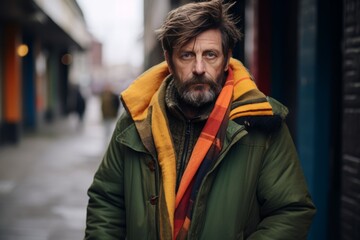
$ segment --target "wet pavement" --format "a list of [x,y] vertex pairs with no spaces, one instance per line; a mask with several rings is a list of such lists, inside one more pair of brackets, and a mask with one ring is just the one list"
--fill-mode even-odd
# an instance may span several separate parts
[[86,192],[92,180],[94,174],[101,160],[108,138],[104,133],[100,115],[100,106],[97,98],[91,98],[88,103],[83,124],[79,126],[77,117],[73,115],[44,127],[35,133],[25,135],[18,146],[0,146],[0,240],[68,240],[83,239],[85,226],[86,208],[88,199]]

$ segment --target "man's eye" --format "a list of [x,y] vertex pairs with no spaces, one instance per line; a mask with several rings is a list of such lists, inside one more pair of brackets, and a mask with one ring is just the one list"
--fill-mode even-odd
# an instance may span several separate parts
[[217,57],[215,56],[217,56],[215,52],[206,52],[206,57],[209,59],[213,59]]
[[185,52],[181,54],[181,58],[184,59],[189,59],[194,55],[188,52]]

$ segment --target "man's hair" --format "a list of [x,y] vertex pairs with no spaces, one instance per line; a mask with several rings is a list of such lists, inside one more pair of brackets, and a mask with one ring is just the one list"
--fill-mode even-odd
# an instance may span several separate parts
[[205,31],[212,29],[219,29],[222,37],[222,46],[225,57],[228,55],[228,50],[233,49],[237,41],[241,39],[241,35],[240,31],[236,26],[236,21],[229,12],[229,9],[236,3],[223,3],[223,0],[213,0],[209,1],[199,2],[193,3],[189,3],[179,7],[169,12],[163,24],[156,32],[158,39],[161,43],[163,50],[168,52],[171,57],[174,48],[179,48],[185,45],[192,39]]

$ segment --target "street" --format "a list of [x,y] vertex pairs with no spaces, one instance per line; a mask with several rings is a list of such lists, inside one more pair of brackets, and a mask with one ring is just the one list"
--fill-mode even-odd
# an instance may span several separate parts
[[94,174],[100,162],[109,138],[105,135],[101,119],[99,99],[92,97],[88,101],[84,122],[80,125],[76,115],[71,115],[46,126],[34,133],[26,133],[19,145],[6,145],[0,147],[0,240],[68,240],[83,239],[84,235],[86,212],[86,207],[88,199],[86,192],[92,180]]

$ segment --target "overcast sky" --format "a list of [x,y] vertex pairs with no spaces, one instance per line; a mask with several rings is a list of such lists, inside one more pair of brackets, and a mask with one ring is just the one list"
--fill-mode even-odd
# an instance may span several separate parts
[[104,64],[114,65],[128,62],[138,66],[142,64],[143,58],[143,46],[142,42],[143,28],[143,0],[77,0],[78,3],[82,10],[90,32],[101,42],[103,43],[103,58]]

